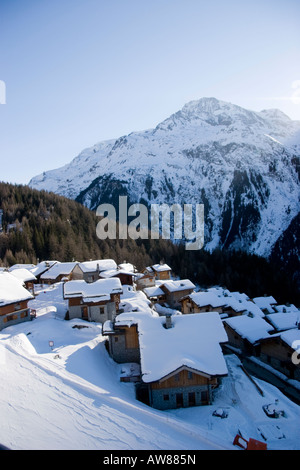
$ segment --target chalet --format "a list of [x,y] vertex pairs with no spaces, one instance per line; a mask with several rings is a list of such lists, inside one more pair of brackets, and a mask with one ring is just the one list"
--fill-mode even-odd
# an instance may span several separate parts
[[262,339],[270,337],[270,333],[274,333],[273,327],[263,319],[259,317],[251,317],[247,315],[235,316],[237,317],[226,318],[223,322],[228,338],[228,344],[239,350],[242,353],[249,355],[259,356],[260,352],[260,343]]
[[191,294],[195,290],[195,285],[188,279],[184,279],[182,280],[171,280],[163,281],[160,285],[160,289],[164,292],[165,296],[165,302],[169,307],[174,309],[181,308],[180,300],[181,298]]
[[131,271],[124,268],[120,268],[118,265],[117,269],[112,269],[103,271],[99,273],[99,277],[100,279],[104,279],[116,277],[119,278],[122,285],[129,285],[133,286],[134,280],[136,276],[134,272]]
[[143,274],[141,274],[136,276],[136,289],[139,290],[150,287],[154,287],[155,285],[155,273],[153,272],[147,272]]
[[270,337],[264,338],[260,343],[260,355],[259,359],[291,379],[294,379],[300,381],[300,362],[299,358],[300,332],[299,328],[293,328],[273,335]]
[[279,332],[295,328],[298,328],[298,325],[300,325],[300,312],[299,310],[295,310],[293,311],[273,313],[265,316],[266,321],[274,327],[275,331]]
[[108,350],[111,357],[118,363],[140,363],[140,355],[137,325],[137,320],[133,317],[129,318],[127,313],[123,322],[122,317],[126,314],[119,314],[114,322],[110,320],[105,322],[103,325],[102,335],[107,336],[108,342]]
[[34,293],[34,285],[37,280],[37,279],[34,274],[27,269],[23,268],[17,268],[15,269],[9,271],[9,272],[18,279],[19,279],[26,289]]
[[227,368],[220,344],[227,341],[227,337],[221,321],[218,314],[213,313],[196,316],[192,315],[155,316],[144,312],[138,313],[129,312],[118,315],[114,322],[104,323],[103,334],[109,336],[109,350],[112,356],[118,358],[118,362],[135,362],[140,364],[140,379],[136,387],[138,398],[153,407],[161,410],[207,404],[212,403],[212,392],[219,384],[220,378],[227,375]]
[[55,260],[45,260],[47,261],[42,261],[32,268],[30,270],[37,280],[36,283],[42,283],[40,279],[40,276],[46,272],[48,270],[55,264],[58,262]]
[[198,292],[196,293],[191,293],[183,297],[180,301],[181,306],[181,310],[183,314],[197,313],[210,312],[217,312],[222,313],[226,305],[226,301],[222,298],[218,297],[215,293],[211,292]]
[[28,304],[29,300],[34,299],[33,295],[21,284],[23,283],[10,273],[4,271],[0,273],[0,330],[8,326],[25,321],[32,319]]
[[152,303],[156,303],[157,302],[161,304],[166,302],[166,295],[165,293],[159,285],[155,285],[152,287],[148,287],[143,289],[143,291],[147,297]]
[[158,264],[157,264],[147,267],[144,272],[145,274],[149,273],[153,273],[155,277],[156,280],[169,280],[171,277],[171,269],[167,264],[162,263]]
[[63,281],[67,281],[72,279],[72,274],[73,270],[77,263],[78,262],[57,262],[54,264],[42,274],[40,276],[40,282],[47,284],[52,284]]
[[112,278],[110,279],[100,279],[92,283],[89,283],[83,280],[72,280],[64,284],[64,299],[68,299],[68,315],[69,319],[77,318],[81,318],[89,321],[93,321],[103,323],[108,320],[113,320],[116,315],[119,308],[120,296],[122,293],[122,288],[120,280],[117,278]]
[[72,274],[72,280],[84,280],[87,282],[93,282],[99,279],[99,275],[104,271],[109,270],[113,270],[117,269],[117,265],[115,261],[111,259],[106,259],[102,260],[94,260],[78,263],[74,268]]
[[263,296],[261,297],[257,297],[252,299],[253,302],[261,309],[264,314],[268,314],[276,312],[275,311],[275,307],[277,303],[275,299],[271,296]]

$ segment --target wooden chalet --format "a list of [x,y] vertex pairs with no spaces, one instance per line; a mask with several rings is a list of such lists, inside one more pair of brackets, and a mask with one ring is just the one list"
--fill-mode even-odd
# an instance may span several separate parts
[[108,320],[113,320],[118,312],[120,300],[120,296],[123,292],[121,283],[118,278],[112,278],[108,279],[100,279],[92,283],[89,283],[83,280],[72,280],[64,284],[64,299],[68,299],[68,319],[81,318],[88,321],[93,321],[103,323]]
[[155,273],[153,272],[146,272],[143,274],[141,274],[136,277],[136,282],[135,280],[137,290],[142,290],[146,288],[153,287],[155,286]]
[[9,271],[11,274],[21,281],[25,288],[34,294],[34,284],[36,283],[37,279],[34,274],[31,273],[28,269],[22,268],[16,268],[14,269]]
[[99,279],[100,275],[103,271],[109,270],[113,270],[117,269],[117,265],[115,261],[111,259],[105,259],[101,260],[92,260],[84,262],[77,263],[72,272],[72,280],[84,280],[89,283],[94,282]]
[[156,280],[162,280],[162,281],[171,279],[171,269],[168,265],[164,263],[159,263],[161,264],[157,264],[147,267],[144,272],[145,274],[149,273],[153,273],[155,277]]
[[218,386],[222,376],[227,375],[227,369],[220,344],[227,341],[227,336],[218,314],[204,314],[200,316],[190,315],[177,315],[165,317],[155,317],[145,312],[136,313],[130,312],[118,315],[114,321],[106,322],[103,326],[103,335],[107,336],[109,354],[119,363],[134,363],[140,365],[140,369],[133,369],[139,371],[140,377],[135,375],[137,398],[155,408],[163,410],[175,408],[210,404],[213,398],[212,393],[213,389]]
[[72,273],[74,269],[78,262],[56,262],[40,276],[40,282],[47,284],[52,284],[63,281],[68,281],[72,279]]
[[140,354],[138,334],[137,327],[137,323],[134,319],[128,320],[128,316],[124,322],[121,318],[123,314],[120,314],[115,321],[106,321],[103,326],[102,335],[107,336],[108,344],[108,350],[111,357],[118,363],[140,363]]
[[117,269],[106,270],[99,273],[99,278],[102,279],[112,278],[114,277],[119,278],[122,285],[128,285],[133,286],[136,275],[135,273],[126,269],[122,268],[121,269],[118,265]]
[[181,308],[180,300],[187,295],[189,295],[195,290],[195,285],[188,279],[184,279],[182,280],[171,280],[163,281],[160,286],[160,289],[164,292],[165,296],[165,302],[169,307],[174,309]]
[[199,313],[208,312],[216,312],[223,313],[224,309],[226,306],[226,301],[218,296],[211,292],[199,292],[195,293],[191,293],[181,298],[180,302],[181,306],[181,310],[183,314]]
[[253,317],[246,315],[242,315],[224,319],[223,322],[228,338],[228,344],[241,353],[247,355],[259,356],[261,349],[261,341],[266,338],[270,338],[270,334],[274,333],[274,328],[261,317]]
[[296,328],[291,329],[275,334],[270,337],[265,338],[260,341],[260,354],[259,358],[265,363],[282,373],[290,379],[294,379],[300,381],[300,364],[299,355],[300,333],[300,329]]
[[23,286],[21,281],[8,272],[2,271],[0,274],[0,330],[8,326],[32,319],[31,310],[28,306],[28,302],[34,298],[32,294]]

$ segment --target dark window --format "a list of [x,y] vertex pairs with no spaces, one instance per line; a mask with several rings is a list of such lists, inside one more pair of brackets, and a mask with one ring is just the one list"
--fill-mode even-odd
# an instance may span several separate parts
[[176,406],[179,407],[183,407],[183,394],[181,393],[177,393],[176,396]]
[[196,402],[195,397],[195,392],[190,392],[188,395],[188,400],[189,406],[195,406]]
[[164,401],[168,401],[169,399],[169,394],[164,394],[163,397]]

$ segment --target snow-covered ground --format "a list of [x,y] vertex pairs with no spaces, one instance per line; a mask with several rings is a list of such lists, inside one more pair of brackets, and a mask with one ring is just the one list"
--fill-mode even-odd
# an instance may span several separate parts
[[[268,449],[300,449],[300,407],[292,402],[273,386],[260,380],[254,379],[263,391],[263,397],[240,367],[238,358],[234,355],[226,356],[229,373],[216,392],[213,405],[165,411],[155,410],[136,400],[134,385],[130,383],[121,383],[119,377],[123,366],[115,363],[107,353],[101,325],[80,320],[63,321],[67,306],[62,297],[62,284],[57,284],[41,291],[35,300],[30,301],[30,306],[37,309],[37,317],[33,321],[8,327],[0,332],[0,444],[15,450],[43,449],[112,450],[183,450],[240,449],[233,445],[233,439],[239,430],[246,439],[251,437],[267,443]],[[122,302],[147,308],[141,293],[126,292]],[[277,418],[269,418],[263,410],[263,405],[269,405],[284,413]]]

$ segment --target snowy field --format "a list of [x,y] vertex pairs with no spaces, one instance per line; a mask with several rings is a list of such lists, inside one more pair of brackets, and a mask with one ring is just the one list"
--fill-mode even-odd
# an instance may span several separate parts
[[[213,405],[165,411],[155,410],[136,400],[134,385],[129,383],[121,383],[119,379],[122,367],[110,358],[105,347],[105,340],[101,333],[101,325],[80,320],[63,321],[67,306],[62,297],[62,285],[58,284],[41,291],[35,300],[30,301],[29,306],[37,309],[37,317],[33,321],[9,327],[0,332],[0,444],[14,450],[144,450],[242,450],[233,445],[233,439],[239,430],[246,439],[253,438],[267,443],[268,449],[280,449],[289,450],[300,449],[300,407],[293,403],[272,385],[257,379],[255,381],[263,391],[264,396],[260,395],[255,387],[239,366],[239,359],[233,355],[226,356],[229,373],[215,393]],[[144,302],[141,293],[127,293],[122,300],[133,305]],[[263,410],[263,405],[270,405],[279,411],[279,418],[269,418]]]

